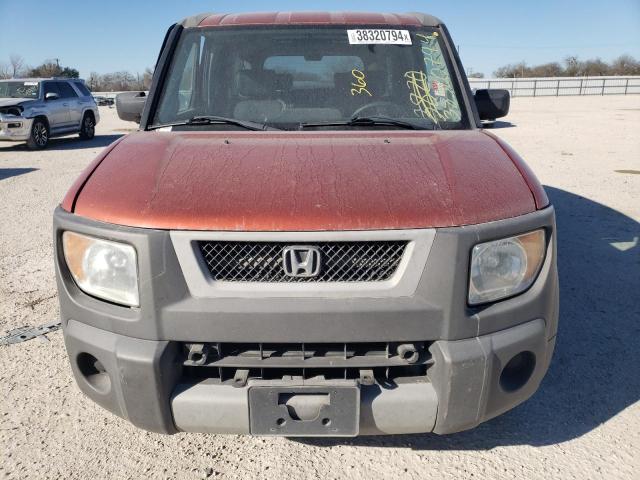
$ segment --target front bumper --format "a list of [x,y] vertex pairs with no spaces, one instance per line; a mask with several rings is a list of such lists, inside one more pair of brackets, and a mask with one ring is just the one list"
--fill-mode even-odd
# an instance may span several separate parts
[[[548,340],[545,335],[546,323],[539,319],[499,332],[467,340],[434,342],[430,348],[436,362],[427,380],[399,382],[392,386],[378,385],[360,385],[359,433],[364,435],[432,432],[443,434],[469,429],[512,408],[530,397],[537,389],[547,369],[553,353],[555,338]],[[175,342],[140,340],[111,333],[73,320],[67,323],[64,334],[73,373],[81,390],[98,404],[143,429],[161,433],[175,433],[179,431],[236,434],[250,434],[249,388],[260,385],[261,381],[251,381],[243,387],[206,380],[191,382],[182,381],[178,360],[179,353]],[[530,352],[535,356],[535,364],[524,386],[514,391],[505,390],[500,378],[504,368],[513,357],[523,351]],[[87,351],[100,361],[101,368],[93,370],[82,362]],[[289,385],[293,387],[302,385],[292,380]]]
[[33,119],[10,115],[4,115],[0,114],[0,141],[23,141],[28,140],[30,136]]
[[[435,230],[427,260],[414,291],[394,295],[366,294],[344,297],[331,292],[293,297],[265,294],[248,299],[217,292],[208,297],[195,296],[184,274],[191,274],[177,258],[181,255],[169,232],[122,227],[86,220],[58,209],[55,215],[56,265],[65,340],[74,375],[82,391],[102,406],[142,428],[163,433],[186,431],[221,433],[252,433],[249,389],[266,384],[259,378],[253,378],[240,388],[223,379],[194,378],[184,373],[183,342],[352,342],[427,341],[431,361],[425,375],[402,377],[392,384],[359,385],[358,433],[363,434],[386,434],[428,432],[449,433],[471,428],[521,403],[535,392],[549,365],[554,347],[558,316],[558,289],[553,208],[527,215],[489,224]],[[519,296],[475,309],[466,305],[469,251],[475,243],[529,231],[543,227],[548,233],[548,252],[540,275],[531,288]],[[132,309],[106,303],[82,293],[72,281],[63,259],[60,236],[66,230],[132,243],[138,252],[141,308]],[[287,380],[292,388],[306,383],[293,377]],[[522,360],[513,367],[514,356]]]

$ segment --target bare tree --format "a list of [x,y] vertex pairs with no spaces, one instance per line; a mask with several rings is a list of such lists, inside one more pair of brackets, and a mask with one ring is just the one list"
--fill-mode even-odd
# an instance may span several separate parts
[[11,54],[10,57],[10,63],[12,71],[12,77],[14,78],[18,76],[21,72],[24,65],[24,59],[22,56],[15,54]]
[[529,69],[524,61],[516,64],[510,64],[499,68],[494,72],[494,76],[501,78],[512,78],[525,77]]
[[529,76],[534,77],[555,77],[562,76],[563,72],[562,66],[557,62],[548,63],[532,67],[528,70]]
[[604,62],[599,58],[594,59],[585,61],[583,65],[583,71],[585,76],[604,76],[610,74],[610,68],[608,64]]
[[610,73],[614,75],[640,75],[640,62],[633,57],[629,55],[625,54],[613,60],[611,64],[611,69]]
[[579,76],[584,76],[584,67],[582,63],[577,56],[573,55],[574,56],[567,56],[564,61],[565,65],[564,75],[572,77]]
[[143,77],[143,89],[148,91],[151,85],[153,74],[153,70],[148,67],[144,70]]
[[0,79],[7,79],[11,78],[11,66],[8,64],[4,63],[0,63]]
[[91,91],[100,91],[101,84],[101,80],[100,75],[96,72],[91,72],[88,77],[86,81],[86,83]]
[[470,66],[467,70],[467,77],[470,78],[484,78],[484,74],[481,72],[477,72],[471,67]]

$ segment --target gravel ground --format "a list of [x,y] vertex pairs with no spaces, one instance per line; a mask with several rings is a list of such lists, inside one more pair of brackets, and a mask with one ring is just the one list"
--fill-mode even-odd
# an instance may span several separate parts
[[[494,132],[507,140],[526,158],[544,184],[557,210],[560,242],[561,321],[554,362],[538,393],[522,406],[471,431],[448,436],[414,435],[336,440],[299,440],[187,434],[163,436],[139,430],[84,398],[73,381],[60,332],[50,334],[50,342],[35,340],[0,349],[0,475],[9,478],[352,478],[577,478],[636,478],[640,469],[640,340],[640,108],[640,96],[515,98],[507,122],[499,122]],[[102,148],[134,125],[119,122],[114,111],[104,107],[96,138],[88,143],[69,138],[57,140],[45,152],[30,152],[20,145],[0,144],[0,332],[24,325],[39,325],[58,318],[52,257],[51,214],[76,176]]]

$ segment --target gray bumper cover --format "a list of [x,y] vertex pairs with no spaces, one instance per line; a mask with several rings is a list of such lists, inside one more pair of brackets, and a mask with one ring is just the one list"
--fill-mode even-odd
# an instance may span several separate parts
[[19,116],[5,115],[0,114],[0,141],[21,141],[28,140],[31,134],[31,129],[33,121],[33,118],[27,118]]
[[[536,390],[546,371],[553,352],[555,338],[547,342],[543,320],[535,320],[497,333],[466,340],[435,342],[430,349],[436,360],[427,381],[399,383],[392,388],[361,385],[360,434],[391,434],[427,432],[450,433],[471,428],[507,410],[529,398]],[[100,405],[141,428],[162,433],[173,433],[180,431],[237,434],[250,434],[248,391],[256,382],[240,388],[207,380],[196,383],[179,383],[180,371],[174,362],[176,355],[175,343],[133,339],[97,329],[71,320],[65,330],[65,340],[73,372],[81,390]],[[499,384],[500,371],[512,357],[523,350],[534,352],[537,360],[534,372],[525,386],[514,392],[505,392]],[[110,379],[106,382],[94,383],[79,368],[76,360],[82,352],[89,352],[100,361]]]
[[[248,387],[237,388],[207,380],[188,384],[183,377],[178,342],[309,342],[432,341],[430,351],[434,361],[425,378],[404,379],[391,389],[376,385],[360,387],[360,434],[432,432],[449,433],[470,428],[519,404],[534,393],[547,369],[553,350],[558,320],[558,289],[555,253],[555,227],[552,207],[529,215],[481,225],[437,230],[423,273],[413,295],[382,298],[257,298],[249,302],[231,298],[195,298],[188,289],[168,232],[111,225],[84,219],[57,209],[54,220],[56,266],[64,334],[73,372],[82,391],[102,406],[142,428],[156,432],[199,431],[217,433],[249,433]],[[544,227],[548,233],[549,248],[541,273],[532,287],[520,296],[473,309],[466,305],[469,252],[475,243],[529,231]],[[139,258],[141,309],[129,309],[98,300],[81,292],[72,280],[63,259],[60,238],[65,229],[134,244]],[[522,351],[531,352],[536,364],[528,381],[514,392],[502,387],[499,376],[508,361]],[[78,359],[85,351],[99,360],[105,372],[97,382],[80,369]]]

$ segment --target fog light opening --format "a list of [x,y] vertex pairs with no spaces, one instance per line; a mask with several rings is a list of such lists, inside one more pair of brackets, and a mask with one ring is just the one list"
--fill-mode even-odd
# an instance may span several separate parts
[[97,358],[90,354],[82,351],[77,357],[77,365],[86,382],[95,390],[100,393],[104,394],[109,392],[111,387],[111,381],[109,376],[101,362]]
[[535,353],[528,351],[523,351],[514,356],[506,365],[502,371],[500,377],[500,385],[503,390],[507,392],[514,392],[520,389],[528,382],[532,375],[535,368],[536,360]]

